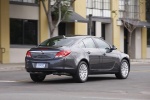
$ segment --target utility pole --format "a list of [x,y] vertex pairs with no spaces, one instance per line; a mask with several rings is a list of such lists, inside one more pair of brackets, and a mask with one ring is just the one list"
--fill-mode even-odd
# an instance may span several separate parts
[[89,23],[88,28],[88,35],[93,35],[91,34],[92,32],[92,14],[89,14],[89,21],[88,25]]

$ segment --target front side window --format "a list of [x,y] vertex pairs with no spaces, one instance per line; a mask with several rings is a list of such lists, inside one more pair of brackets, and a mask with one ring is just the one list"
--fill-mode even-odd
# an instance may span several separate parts
[[91,38],[87,38],[83,40],[84,43],[86,48],[96,48],[96,47],[92,39]]
[[111,0],[87,0],[87,15],[92,14],[93,16],[104,17],[111,17],[111,9],[110,11],[111,7],[110,9],[111,5]]
[[110,47],[107,43],[102,40],[98,38],[94,38],[94,39],[98,46],[98,48],[102,49],[106,49],[110,48]]
[[10,44],[15,45],[37,45],[38,36],[37,33],[37,20],[32,20],[16,19],[10,19]]

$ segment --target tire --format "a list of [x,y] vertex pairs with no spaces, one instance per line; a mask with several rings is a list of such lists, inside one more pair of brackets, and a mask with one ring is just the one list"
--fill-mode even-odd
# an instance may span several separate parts
[[115,74],[116,78],[121,79],[126,79],[128,77],[129,73],[130,70],[128,61],[124,59],[124,60],[121,61],[121,63],[120,67],[119,72]]
[[88,66],[86,62],[82,61],[78,64],[77,70],[75,75],[73,75],[73,77],[77,82],[82,83],[86,82],[88,78]]
[[41,82],[45,79],[46,75],[42,74],[30,74],[31,79],[35,82]]

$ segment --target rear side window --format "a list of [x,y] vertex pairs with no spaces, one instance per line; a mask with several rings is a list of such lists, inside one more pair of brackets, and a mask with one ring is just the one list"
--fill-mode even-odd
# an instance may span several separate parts
[[91,38],[87,38],[83,40],[84,43],[86,48],[96,48],[96,47],[92,39]]
[[99,48],[103,49],[110,48],[110,46],[104,41],[98,38],[94,38],[95,42],[97,43],[98,47]]
[[85,46],[83,42],[81,41],[82,42],[78,43],[78,47],[83,48],[85,48]]
[[69,46],[73,44],[73,42],[74,44],[77,39],[78,38],[65,38],[59,37],[55,37],[50,39],[49,39],[40,44],[39,46]]

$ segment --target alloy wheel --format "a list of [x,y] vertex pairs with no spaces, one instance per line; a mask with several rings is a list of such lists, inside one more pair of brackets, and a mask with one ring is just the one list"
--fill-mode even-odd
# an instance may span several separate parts
[[121,66],[121,72],[123,77],[127,77],[127,76],[129,72],[129,67],[127,63],[128,62],[123,62]]
[[79,70],[79,76],[82,81],[85,81],[87,79],[88,75],[88,69],[86,65],[87,64],[81,64]]

